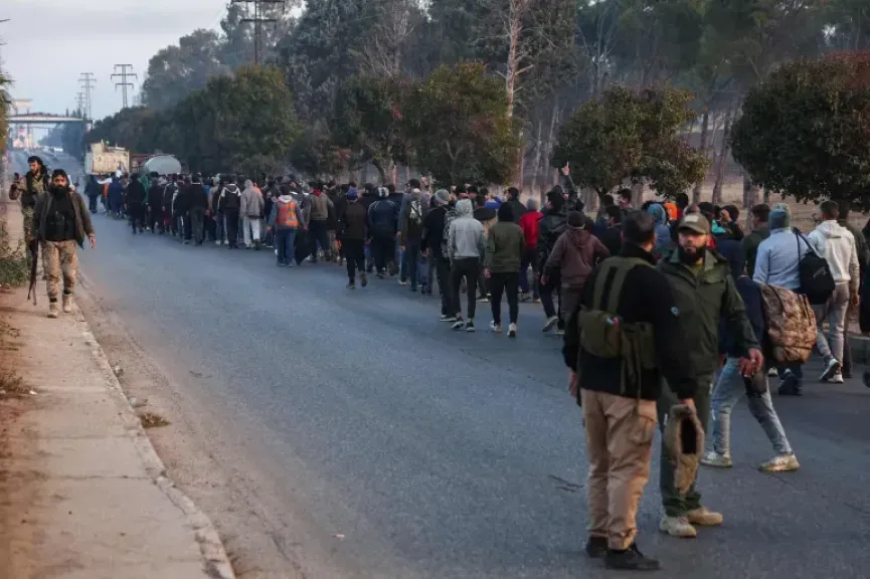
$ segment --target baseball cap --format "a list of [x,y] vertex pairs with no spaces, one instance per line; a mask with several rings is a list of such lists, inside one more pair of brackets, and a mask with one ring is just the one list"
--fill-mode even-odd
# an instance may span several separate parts
[[709,234],[711,229],[710,224],[706,217],[698,213],[692,213],[684,216],[678,227],[678,231],[688,230],[700,234]]

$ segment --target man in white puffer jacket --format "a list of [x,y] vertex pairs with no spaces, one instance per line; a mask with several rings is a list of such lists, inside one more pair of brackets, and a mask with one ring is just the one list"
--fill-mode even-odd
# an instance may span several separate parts
[[[837,223],[839,210],[837,202],[828,200],[822,203],[820,207],[822,222],[808,236],[809,241],[816,253],[827,260],[836,285],[835,290],[826,303],[813,306],[817,321],[817,346],[825,361],[825,368],[819,380],[837,383],[844,383],[841,371],[843,358],[846,315],[850,300],[857,305],[859,280],[859,264],[854,236],[849,230]],[[822,325],[827,318],[829,325],[829,338],[824,335]]]

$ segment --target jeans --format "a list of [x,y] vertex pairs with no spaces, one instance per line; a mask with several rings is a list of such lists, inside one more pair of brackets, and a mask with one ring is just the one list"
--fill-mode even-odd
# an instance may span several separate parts
[[[713,391],[711,405],[712,431],[711,435],[713,448],[719,455],[730,455],[730,418],[733,407],[746,393],[746,388],[739,369],[739,358],[728,357],[726,363],[720,372]],[[748,409],[764,431],[778,455],[791,454],[792,449],[773,405],[769,389],[765,393],[747,396]]]
[[280,265],[289,265],[295,259],[295,246],[296,228],[275,229],[275,243],[277,251],[277,263]]
[[511,324],[517,324],[519,307],[518,302],[518,293],[519,273],[492,273],[489,280],[489,284],[491,291],[491,305],[493,320],[496,324],[501,324],[501,304],[502,294],[506,292],[509,309],[509,318]]
[[133,232],[141,231],[144,227],[145,215],[145,206],[141,204],[136,203],[128,205],[128,213],[129,219]]
[[158,231],[158,227],[161,232],[165,231],[162,215],[162,208],[158,206],[157,208],[152,206],[149,210],[149,221],[148,226],[152,229],[152,233]]
[[456,314],[457,317],[461,317],[460,291],[462,278],[466,278],[466,289],[468,305],[468,320],[472,320],[475,316],[476,302],[476,295],[477,281],[480,269],[480,262],[478,258],[457,258],[453,260],[450,275],[451,296],[452,314]]
[[[545,314],[548,319],[558,315],[559,318],[558,327],[563,329],[564,325],[562,318],[561,284],[558,275],[554,275],[550,276],[546,285],[539,283],[540,298]],[[554,292],[559,299],[559,308],[557,311],[553,297]]]
[[318,246],[324,251],[325,257],[328,258],[330,250],[329,235],[327,230],[325,221],[311,220],[308,226],[308,230],[311,247],[312,262],[317,262]]
[[539,294],[537,283],[532,283],[530,288],[528,276],[528,271],[530,266],[534,268],[535,260],[535,250],[534,248],[530,250],[528,248],[524,253],[521,259],[521,264],[519,274],[519,286],[523,294],[528,294],[531,288],[534,298],[538,300]]
[[253,244],[259,244],[260,240],[260,225],[261,221],[258,217],[246,216],[243,218],[244,236],[244,242],[247,247],[251,247],[253,241]]
[[[846,314],[849,303],[849,283],[838,283],[833,293],[825,304],[812,306],[817,319],[817,349],[826,362],[833,358],[842,363],[843,359],[844,341]],[[829,324],[829,337],[825,336],[822,326],[826,319]]]
[[346,260],[346,264],[349,282],[354,284],[356,273],[364,274],[365,270],[365,244],[364,240],[350,239],[344,239],[342,242],[342,250]]
[[98,195],[91,195],[93,196],[89,196],[89,211],[94,214],[97,213],[97,203]]
[[188,217],[189,217],[188,221],[189,225],[186,229],[186,233],[185,238],[188,240],[192,239],[198,245],[202,243],[204,236],[204,228],[205,210],[200,207],[195,207],[190,210]]
[[396,242],[393,236],[372,237],[371,250],[375,264],[376,269],[379,274],[384,274],[386,267],[394,259]]
[[405,281],[410,277],[411,287],[417,287],[419,281],[420,249],[420,239],[408,239],[403,253],[401,281]]

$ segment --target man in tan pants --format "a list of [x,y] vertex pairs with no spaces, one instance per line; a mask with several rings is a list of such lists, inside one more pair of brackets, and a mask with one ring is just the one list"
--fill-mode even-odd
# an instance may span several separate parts
[[46,276],[49,301],[49,317],[55,318],[59,316],[58,298],[61,273],[63,278],[63,311],[67,313],[72,312],[72,296],[77,277],[78,263],[76,245],[82,246],[86,235],[89,240],[91,248],[96,248],[96,240],[90,216],[82,198],[70,188],[68,177],[63,170],[58,169],[54,171],[48,192],[38,198],[34,211],[33,224],[33,236],[39,241],[43,257],[43,265]]
[[[634,211],[623,220],[622,231],[623,248],[620,256],[605,260],[586,283],[581,303],[567,325],[563,354],[571,372],[571,391],[583,409],[589,467],[588,476],[589,537],[586,547],[588,556],[604,559],[607,568],[631,570],[658,570],[660,566],[657,560],[645,557],[636,546],[636,515],[640,498],[649,477],[652,443],[657,423],[656,401],[661,393],[661,379],[665,377],[681,401],[691,406],[692,376],[682,358],[689,345],[678,331],[678,311],[666,279],[653,266],[652,251],[655,245],[655,224],[651,215]],[[622,357],[622,352],[632,352],[630,356]]]

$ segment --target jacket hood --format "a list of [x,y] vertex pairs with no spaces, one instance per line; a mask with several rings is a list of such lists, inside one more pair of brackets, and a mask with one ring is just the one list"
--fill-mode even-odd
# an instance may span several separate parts
[[311,195],[318,196],[322,195],[322,191],[318,189],[315,189],[311,191]]
[[827,238],[838,238],[843,236],[847,229],[834,220],[827,220],[818,225],[816,229]]
[[288,203],[295,200],[292,196],[282,194],[277,197],[277,201],[281,203]]
[[494,208],[488,207],[479,207],[473,210],[473,214],[474,218],[483,221],[488,221],[497,217],[497,212]]
[[592,235],[588,230],[575,228],[569,228],[566,233],[569,237],[570,241],[578,248],[582,248],[590,243]]
[[458,217],[468,217],[472,215],[473,209],[472,205],[471,200],[467,199],[462,199],[457,201],[455,209]]
[[229,192],[234,193],[238,192],[239,188],[236,184],[229,184],[224,187],[229,191]]
[[648,214],[652,215],[656,223],[659,224],[666,223],[667,219],[667,213],[665,209],[661,205],[656,203],[649,206],[647,210]]

